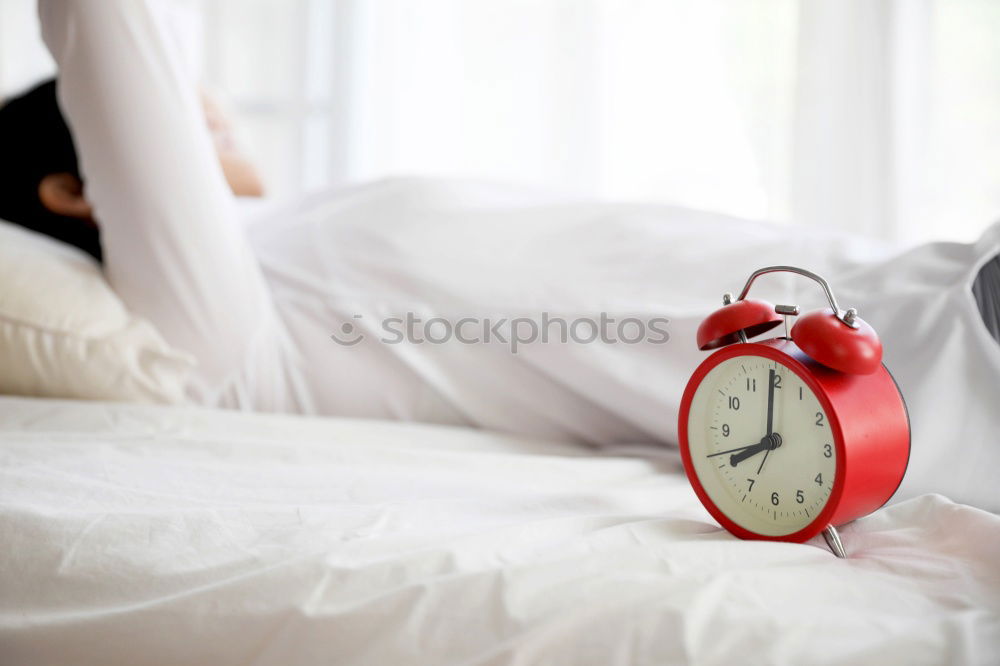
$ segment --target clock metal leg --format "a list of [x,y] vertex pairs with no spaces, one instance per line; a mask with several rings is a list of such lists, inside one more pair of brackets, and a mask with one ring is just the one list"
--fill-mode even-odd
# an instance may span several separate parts
[[848,558],[838,532],[834,526],[830,525],[823,530],[822,534],[830,550],[839,558]]

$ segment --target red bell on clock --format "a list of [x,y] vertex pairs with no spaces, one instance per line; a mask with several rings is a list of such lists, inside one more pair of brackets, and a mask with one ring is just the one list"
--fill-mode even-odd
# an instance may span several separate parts
[[[822,532],[834,553],[846,556],[835,527],[877,510],[891,497],[903,479],[910,451],[910,427],[905,405],[896,383],[882,362],[882,346],[875,331],[851,309],[841,310],[826,280],[801,268],[775,265],[753,272],[737,299],[724,295],[724,307],[707,317],[697,332],[698,347],[716,351],[696,369],[683,394],[678,425],[681,451],[686,473],[697,495],[716,520],[739,538],[803,542]],[[756,277],[773,272],[790,272],[813,279],[822,287],[831,307],[802,315],[787,335],[749,342],[798,314],[798,307],[745,298]]]
[[741,333],[748,338],[760,335],[780,325],[784,319],[775,311],[775,305],[763,300],[745,299],[732,304],[726,303],[729,307],[718,310],[705,319],[699,327],[696,336],[699,349],[706,351],[739,342]]
[[873,328],[855,315],[855,310],[848,310],[842,319],[831,308],[813,311],[799,318],[792,329],[791,337],[802,350],[813,359],[831,368],[850,374],[870,374],[877,371],[881,365],[882,355],[882,344]]

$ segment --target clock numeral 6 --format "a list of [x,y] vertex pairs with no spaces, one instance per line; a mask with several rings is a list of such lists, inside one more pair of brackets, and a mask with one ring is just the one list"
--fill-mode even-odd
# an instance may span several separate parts
[[771,493],[771,503],[775,506],[779,504],[779,496],[777,491]]

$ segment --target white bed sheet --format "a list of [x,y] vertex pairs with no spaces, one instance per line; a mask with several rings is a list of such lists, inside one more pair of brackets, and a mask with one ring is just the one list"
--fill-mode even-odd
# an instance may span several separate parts
[[899,503],[841,529],[852,558],[838,561],[817,541],[804,545],[739,541],[720,529],[697,502],[673,453],[640,457],[618,447],[611,456],[570,445],[501,436],[458,428],[136,406],[4,398],[0,400],[0,651],[1,664],[568,664],[763,663],[775,664],[1000,663],[1000,517],[932,495]]

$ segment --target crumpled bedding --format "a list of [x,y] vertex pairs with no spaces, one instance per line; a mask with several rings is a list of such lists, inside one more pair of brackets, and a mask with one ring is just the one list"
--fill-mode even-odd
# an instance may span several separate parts
[[818,539],[804,545],[739,541],[715,525],[688,485],[675,452],[664,449],[619,447],[605,451],[450,427],[0,397],[0,664],[594,664],[920,664],[1000,662],[1000,517],[930,494],[895,504],[840,529],[851,558],[839,561]]

